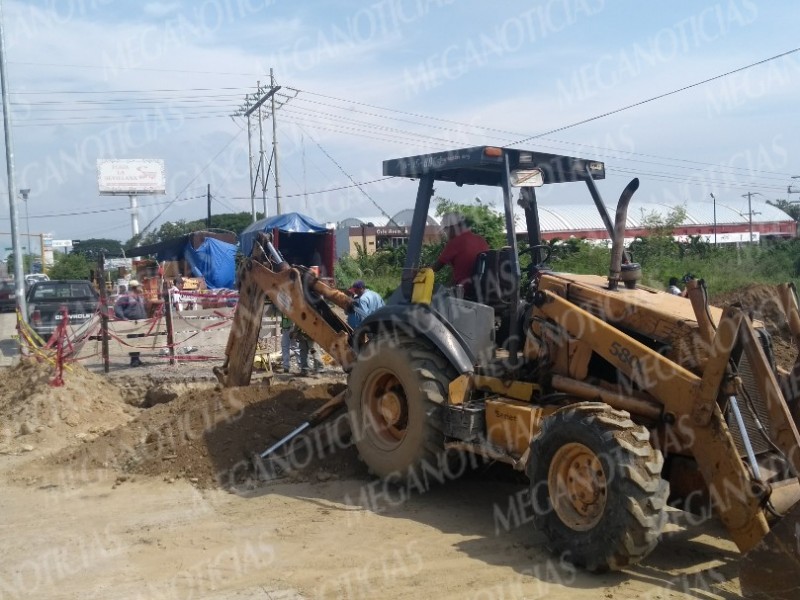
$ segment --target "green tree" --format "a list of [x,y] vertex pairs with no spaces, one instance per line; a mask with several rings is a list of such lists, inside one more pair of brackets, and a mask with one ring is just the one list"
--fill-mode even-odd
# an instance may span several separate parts
[[[39,255],[23,254],[23,273],[27,274],[32,272],[32,266],[34,262],[38,262],[40,259]],[[7,270],[9,274],[13,274],[15,266],[15,257],[14,253],[10,253],[7,258]]]
[[89,260],[84,255],[76,253],[64,254],[59,253],[53,256],[55,263],[48,271],[50,278],[55,280],[62,279],[88,279],[91,269]]
[[767,200],[767,203],[778,208],[788,214],[796,222],[800,221],[800,204],[783,199],[776,199],[775,201]]
[[[188,221],[180,220],[172,222],[165,222],[156,230],[141,233],[131,238],[123,244],[126,251],[139,246],[152,244],[180,237],[192,232],[206,230],[206,218]],[[212,216],[211,223],[212,229],[221,229],[234,232],[237,236],[248,226],[252,223],[251,213],[247,212],[223,213]],[[257,213],[257,219],[263,218],[263,213]]]
[[80,243],[72,248],[72,253],[82,255],[87,258],[94,259],[102,253],[107,257],[122,257],[123,250],[122,243],[118,240],[103,238],[90,238],[88,239],[80,240]]
[[687,213],[685,207],[680,206],[672,209],[665,215],[654,211],[647,214],[643,209],[640,221],[642,227],[647,230],[647,234],[636,238],[630,245],[629,249],[635,261],[646,267],[658,259],[680,259],[681,251],[680,245],[674,240],[673,235],[674,230],[685,221]]
[[450,212],[456,212],[464,215],[468,224],[474,232],[484,237],[492,248],[499,248],[506,245],[506,232],[504,215],[494,210],[489,206],[476,199],[476,204],[461,204],[442,197],[434,198],[437,204],[436,213],[438,217]]
[[[238,237],[245,228],[252,224],[252,217],[250,212],[241,212],[237,213],[224,213],[216,215],[212,215],[211,222],[212,229],[221,229],[234,232]],[[206,229],[206,222],[203,220],[197,223],[201,223],[200,229]],[[264,218],[262,213],[256,213],[257,220]]]
[[[341,258],[337,264],[336,277],[338,287],[349,287],[355,279],[364,279],[371,288],[386,296],[399,286],[407,253],[407,246],[380,249],[370,255],[358,244],[356,257],[346,256]],[[458,212],[464,215],[471,228],[486,239],[491,247],[499,248],[506,244],[504,217],[486,205],[479,202],[475,204],[460,204],[441,197],[436,197],[437,216],[450,212]],[[446,241],[443,239],[423,245],[420,258],[420,265],[433,265],[440,253]],[[445,284],[449,277],[448,268],[437,273],[437,282]]]
[[156,230],[152,230],[148,232],[141,232],[127,241],[124,245],[126,253],[131,249],[139,246],[148,245],[171,239],[177,238],[193,231],[187,225],[186,220],[179,220],[174,222],[165,222]]

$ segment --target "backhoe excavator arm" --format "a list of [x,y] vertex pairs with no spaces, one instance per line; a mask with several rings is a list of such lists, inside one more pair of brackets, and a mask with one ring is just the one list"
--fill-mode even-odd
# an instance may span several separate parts
[[222,367],[215,367],[214,372],[220,382],[227,387],[249,385],[263,316],[265,299],[269,298],[276,308],[333,357],[348,372],[356,358],[350,345],[352,330],[331,308],[326,301],[346,310],[352,301],[345,293],[326,285],[307,269],[300,267],[292,267],[282,259],[266,237],[261,237],[255,245],[251,256],[243,262],[238,273],[240,298],[235,313],[225,352],[226,358]]

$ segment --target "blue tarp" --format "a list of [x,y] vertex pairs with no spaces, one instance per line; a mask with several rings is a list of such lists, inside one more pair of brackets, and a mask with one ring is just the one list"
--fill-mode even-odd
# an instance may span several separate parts
[[235,285],[235,257],[238,246],[207,237],[195,251],[190,243],[185,244],[184,259],[189,263],[194,276],[201,276],[205,278],[206,284],[209,288],[222,288],[233,289]]
[[286,232],[309,233],[321,233],[327,230],[324,225],[305,215],[295,212],[275,216],[260,220],[252,224],[242,231],[240,235],[240,239],[241,251],[245,256],[249,256],[256,236],[260,232],[270,232],[275,229]]

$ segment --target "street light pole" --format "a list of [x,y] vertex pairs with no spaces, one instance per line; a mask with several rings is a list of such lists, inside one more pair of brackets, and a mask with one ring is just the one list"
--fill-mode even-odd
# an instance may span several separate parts
[[15,256],[14,271],[17,307],[23,318],[27,323],[27,305],[25,297],[24,275],[21,263],[19,259],[21,255],[21,247],[19,241],[17,206],[15,183],[13,148],[10,111],[6,65],[6,53],[2,9],[2,4],[0,4],[0,94],[2,98],[3,118],[8,198],[9,198],[10,224],[13,251]]
[[714,194],[710,192],[710,195],[713,201],[713,222],[714,242],[715,248],[717,245],[717,230],[716,207],[716,200]]

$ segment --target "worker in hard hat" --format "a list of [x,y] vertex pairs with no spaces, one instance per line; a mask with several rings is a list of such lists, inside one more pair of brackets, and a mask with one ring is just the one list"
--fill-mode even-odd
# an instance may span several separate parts
[[[120,319],[133,321],[146,319],[147,315],[145,303],[145,299],[142,293],[140,284],[136,279],[131,279],[128,284],[128,292],[119,296],[115,304],[114,311],[116,317]],[[130,367],[137,367],[143,365],[139,352],[130,352]]]

